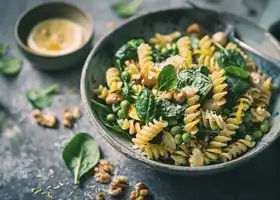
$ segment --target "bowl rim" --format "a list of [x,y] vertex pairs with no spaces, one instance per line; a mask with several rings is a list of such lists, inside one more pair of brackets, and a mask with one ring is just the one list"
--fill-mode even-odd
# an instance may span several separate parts
[[[176,11],[180,10],[184,11],[194,9],[190,7],[175,7],[173,8],[166,8],[150,11],[145,12],[141,14],[137,15],[126,21],[110,32],[104,35],[96,44],[91,51],[86,60],[84,64],[81,76],[80,87],[81,96],[84,107],[88,116],[96,127],[98,128],[97,132],[113,147],[127,157],[136,160],[140,163],[156,169],[162,171],[169,170],[169,173],[176,174],[197,175],[201,175],[222,172],[233,168],[246,162],[250,160],[261,153],[263,153],[265,149],[273,143],[279,138],[279,133],[274,137],[270,137],[268,140],[264,141],[260,147],[256,148],[255,147],[245,154],[232,160],[227,162],[210,165],[206,165],[201,167],[196,167],[192,168],[188,166],[179,166],[167,164],[147,159],[146,157],[138,155],[132,150],[122,146],[122,144],[112,138],[102,126],[97,118],[97,115],[93,111],[91,107],[90,101],[88,101],[86,87],[86,78],[88,70],[90,65],[91,59],[105,39],[115,33],[119,29],[123,26],[136,20],[139,18],[147,16],[152,14],[156,14],[162,12]],[[264,31],[266,30],[255,23],[247,19],[237,15],[227,12],[221,12],[210,9],[204,9],[204,10],[214,12],[221,14],[227,14],[232,15],[257,27]]]
[[[16,43],[22,48],[30,54],[46,58],[60,58],[66,56],[70,56],[74,54],[80,50],[86,47],[86,46],[91,40],[95,31],[94,25],[94,21],[92,17],[89,12],[80,7],[75,4],[62,1],[53,1],[49,2],[46,2],[40,3],[30,8],[28,8],[20,14],[20,15],[17,19],[13,29],[13,33]],[[75,9],[86,17],[90,22],[90,31],[89,35],[83,45],[81,46],[77,49],[73,51],[66,54],[58,55],[52,56],[54,55],[44,55],[30,50],[27,45],[24,44],[20,38],[18,32],[19,25],[21,24],[23,18],[29,14],[31,12],[39,8],[43,7],[47,5],[51,5],[52,4],[60,4],[66,6],[71,7]]]

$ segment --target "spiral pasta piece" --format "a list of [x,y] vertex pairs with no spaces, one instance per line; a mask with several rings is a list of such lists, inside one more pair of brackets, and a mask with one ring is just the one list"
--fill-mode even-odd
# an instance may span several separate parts
[[179,55],[184,58],[185,58],[185,65],[188,66],[192,64],[193,64],[192,53],[192,52],[189,39],[187,36],[185,36],[181,38],[177,41],[177,44],[176,42],[179,51]]
[[250,110],[252,117],[252,121],[255,122],[261,122],[265,120],[266,118],[270,117],[270,113],[264,108],[259,106],[256,108],[251,108]]
[[249,148],[253,148],[254,147],[256,143],[252,140],[251,136],[247,135],[246,135],[244,139],[240,139],[233,143],[228,146],[229,147],[224,148],[222,153],[220,154],[219,158],[224,162],[226,162],[235,158],[238,156],[247,152]]
[[187,165],[188,161],[188,159],[189,155],[182,150],[176,150],[176,151],[172,153],[170,157],[171,157],[171,158],[174,162],[175,165]]
[[224,120],[221,115],[217,115],[216,113],[211,110],[209,110],[203,111],[202,109],[201,114],[201,124],[206,128],[210,128],[211,130],[224,129],[226,126],[226,124]]
[[226,78],[224,75],[225,73],[226,72],[222,69],[223,70],[215,71],[210,75],[211,82],[212,80],[213,88],[213,109],[214,107],[216,111],[218,109],[226,103],[226,101],[225,96],[227,95],[227,91],[226,90],[228,86],[229,85],[225,82]]
[[106,74],[106,81],[109,88],[110,88],[109,93],[112,93],[117,91],[121,91],[122,87],[122,82],[120,76],[119,76],[120,74],[118,69],[114,67],[110,67],[112,68],[107,69]]
[[133,60],[128,60],[123,63],[125,63],[125,67],[124,70],[130,73],[131,77],[131,80],[138,80],[142,77],[141,76],[139,72],[140,72],[140,67],[138,63]]
[[143,85],[137,84],[133,84],[132,87],[132,89],[135,95],[138,95],[144,87]]
[[199,53],[200,55],[198,60],[198,64],[206,66],[209,68],[210,72],[221,69],[220,68],[216,60],[215,49],[216,51],[216,49],[211,39],[208,35],[206,35],[200,40],[199,44],[200,50],[197,50],[193,52],[195,53]]
[[204,165],[204,156],[200,149],[198,148],[194,148],[192,151],[192,153],[189,158],[189,161],[190,167],[200,167]]
[[124,119],[122,123],[121,129],[122,128],[124,130],[129,130],[129,134],[133,135],[134,134],[140,132],[141,128],[141,127],[140,123],[132,119],[131,120],[125,119]]
[[153,160],[157,160],[161,158],[161,159],[165,160],[169,157],[169,153],[168,152],[164,147],[164,146],[157,144],[147,144],[142,147],[141,148],[143,152],[144,155],[147,156],[148,159]]
[[140,131],[136,134],[136,137],[131,140],[138,146],[144,145],[148,143],[150,141],[168,125],[168,122],[161,119],[159,121],[155,119],[154,118],[153,122],[154,123],[150,122],[146,125],[142,127]]
[[199,111],[200,104],[198,103],[199,97],[196,93],[197,92],[195,88],[186,88],[182,90],[187,95],[188,99],[188,103],[189,107],[185,110],[185,116],[184,121],[185,125],[184,128],[185,130],[193,135],[195,135],[198,131],[197,125],[200,121],[200,109]]
[[157,44],[162,46],[163,45],[170,43],[175,39],[181,36],[181,33],[177,31],[169,34],[164,35],[166,34],[164,34],[156,33],[154,37],[151,38],[149,42],[151,42],[149,43],[155,45]]
[[131,118],[139,121],[140,120],[138,116],[137,117],[136,109],[134,105],[131,105],[128,112],[128,116]]
[[108,94],[108,88],[102,85],[99,85],[98,89],[99,93],[98,98],[104,100],[107,98]]

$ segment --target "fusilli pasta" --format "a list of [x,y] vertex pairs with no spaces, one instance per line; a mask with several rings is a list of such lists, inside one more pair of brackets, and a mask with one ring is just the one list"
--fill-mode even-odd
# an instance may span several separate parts
[[186,36],[181,38],[177,41],[177,46],[179,51],[179,55],[184,58],[185,58],[185,65],[188,66],[192,64],[193,63],[192,56],[192,52],[191,50],[189,38]]
[[120,74],[118,69],[114,67],[109,68],[106,72],[106,78],[107,84],[110,89],[109,92],[112,93],[117,91],[121,91],[122,87],[122,82],[120,76],[119,76]]
[[169,154],[167,150],[161,145],[157,144],[147,144],[142,147],[143,153],[148,159],[153,160],[157,160],[161,158],[161,159],[166,160],[168,158]]
[[140,123],[132,119],[131,120],[125,119],[124,119],[121,124],[121,128],[124,130],[129,130],[129,133],[132,135],[136,133],[140,132],[141,128],[141,127]]

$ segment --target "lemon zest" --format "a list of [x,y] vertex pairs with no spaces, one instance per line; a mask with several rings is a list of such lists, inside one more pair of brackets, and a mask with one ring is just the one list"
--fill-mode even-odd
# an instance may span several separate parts
[[241,100],[238,106],[238,108],[236,114],[236,120],[239,125],[241,122],[242,111],[244,107],[243,100]]

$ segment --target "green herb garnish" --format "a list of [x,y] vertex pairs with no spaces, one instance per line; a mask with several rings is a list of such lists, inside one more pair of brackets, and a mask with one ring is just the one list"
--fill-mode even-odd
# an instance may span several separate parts
[[175,67],[172,65],[166,65],[161,71],[158,77],[158,91],[167,91],[173,89],[175,89],[177,84],[177,75]]
[[26,96],[30,102],[31,102],[33,106],[40,109],[50,106],[52,103],[52,94],[57,90],[58,86],[58,84],[53,84],[53,85],[47,88],[43,89],[33,89],[29,90],[26,94]]
[[145,88],[138,94],[136,102],[136,111],[137,115],[140,119],[142,121],[146,123],[147,123],[152,120],[155,116],[156,112],[156,104],[155,97],[149,89]]

